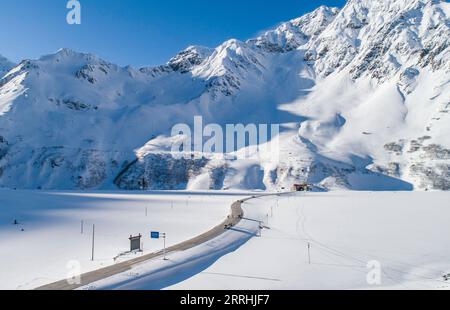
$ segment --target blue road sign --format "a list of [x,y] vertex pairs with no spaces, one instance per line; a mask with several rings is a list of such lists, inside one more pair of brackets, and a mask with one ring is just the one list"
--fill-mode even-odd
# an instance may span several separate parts
[[159,239],[160,237],[160,233],[158,232],[151,232],[151,238],[154,239]]

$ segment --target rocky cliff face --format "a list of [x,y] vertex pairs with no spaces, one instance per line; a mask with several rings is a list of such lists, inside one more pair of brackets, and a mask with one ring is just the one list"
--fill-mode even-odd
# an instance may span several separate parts
[[[36,60],[28,60],[16,65],[0,57],[0,142],[0,186],[22,188],[69,189],[109,188],[136,189],[189,189],[256,188],[269,190],[289,186],[294,182],[309,181],[325,189],[340,188],[374,190],[383,189],[450,189],[449,135],[450,79],[449,24],[450,6],[446,1],[424,0],[350,0],[343,9],[321,7],[309,14],[285,23],[249,41],[228,40],[215,49],[192,46],[181,52],[164,65],[153,68],[123,68],[91,55],[64,49]],[[203,115],[205,123],[283,124],[282,134],[275,138],[278,146],[247,160],[233,160],[214,155],[200,159],[180,158],[170,153],[171,127],[178,123],[192,124],[194,115]],[[279,155],[281,161],[273,162],[274,152]]]

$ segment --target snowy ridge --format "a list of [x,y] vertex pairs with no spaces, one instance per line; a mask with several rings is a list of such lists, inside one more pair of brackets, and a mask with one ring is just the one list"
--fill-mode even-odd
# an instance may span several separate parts
[[[8,71],[0,81],[0,186],[55,189],[121,188],[126,189],[274,189],[291,186],[295,182],[308,181],[322,188],[419,190],[428,189],[450,190],[450,147],[449,140],[450,56],[448,39],[450,35],[450,4],[444,1],[408,0],[351,1],[340,10],[323,6],[304,16],[285,23],[249,41],[229,40],[214,49],[192,45],[163,65],[153,68],[118,67],[93,55],[64,49],[36,60],[26,60]],[[271,153],[244,161],[229,161],[224,159],[180,160],[168,152],[171,127],[178,123],[192,124],[194,115],[202,115],[207,123],[281,123],[284,129],[279,137],[281,163],[271,163]]]
[[331,8],[324,6],[322,6],[313,12],[301,17],[282,24],[274,30],[267,31],[261,36],[256,39],[249,40],[247,43],[255,45],[267,51],[278,52],[286,52],[294,50],[304,45],[314,38],[321,34],[334,19],[339,11],[337,8]]
[[190,46],[185,50],[180,53],[169,61],[169,65],[173,70],[178,71],[185,73],[189,72],[194,66],[199,65],[209,57],[213,54],[214,50],[206,47],[194,46]]

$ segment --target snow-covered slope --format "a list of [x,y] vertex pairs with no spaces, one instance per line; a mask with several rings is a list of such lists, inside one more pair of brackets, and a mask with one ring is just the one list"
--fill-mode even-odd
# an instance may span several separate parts
[[[199,235],[221,223],[229,214],[231,201],[244,198],[248,193],[241,193],[161,192],[156,192],[141,194],[117,191],[112,192],[104,191],[100,192],[28,191],[1,189],[0,194],[0,285],[1,290],[32,289],[66,278],[67,272],[67,263],[75,261],[80,263],[82,273],[99,269],[123,261],[135,258],[139,255],[154,253],[161,250],[163,246],[162,240],[151,240],[149,230],[163,230],[168,234],[167,246],[172,246]],[[129,242],[128,238],[130,234],[136,235],[142,234],[143,253],[126,253],[129,249]],[[95,224],[95,261],[91,261],[92,224]],[[11,225],[16,218],[18,225]]]
[[[167,289],[211,290],[218,289],[269,290],[292,289],[303,290],[345,290],[349,289],[366,290],[392,289],[397,290],[450,290],[450,282],[445,275],[449,274],[450,266],[447,258],[450,252],[443,244],[450,241],[449,229],[444,214],[448,214],[447,201],[449,193],[444,192],[426,193],[370,192],[358,193],[335,192],[327,193],[261,198],[244,204],[250,214],[246,217],[263,220],[270,229],[264,229],[260,237],[254,237],[234,252],[224,256],[212,264],[197,264],[196,275],[182,282],[172,285]],[[162,276],[154,272],[157,262],[134,267],[133,274],[139,275],[132,279],[124,274],[121,279],[117,276],[98,284],[99,289],[112,288],[104,284],[112,284],[115,289],[152,289]],[[179,279],[180,272],[171,277],[166,272],[165,279]],[[179,261],[177,253],[170,256],[170,261],[174,263]],[[373,270],[379,271],[379,281],[374,281]],[[244,235],[235,229],[235,238]],[[249,225],[247,220],[238,225]],[[248,232],[253,232],[248,228],[243,228]],[[308,256],[308,243],[311,247]]]
[[[165,65],[154,68],[122,68],[94,56],[65,49],[39,59],[24,61],[8,72],[0,82],[0,187],[54,188],[191,189],[253,188],[272,189],[289,186],[294,182],[307,180],[323,188],[376,189],[450,189],[450,143],[448,139],[450,96],[449,22],[450,4],[444,1],[408,0],[350,0],[343,9],[321,7],[307,15],[282,24],[276,28],[246,42],[231,39],[214,49],[192,46],[178,54]],[[194,115],[202,115],[205,123],[283,124],[282,134],[275,138],[280,146],[253,159],[232,161],[217,157],[213,159],[179,159],[169,152],[171,127],[178,123],[192,124]],[[274,152],[280,153],[280,163],[271,160]]]

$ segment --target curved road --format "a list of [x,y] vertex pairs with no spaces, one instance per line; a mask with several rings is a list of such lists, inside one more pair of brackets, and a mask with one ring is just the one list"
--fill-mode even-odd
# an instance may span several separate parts
[[[81,284],[70,284],[67,280],[63,280],[36,288],[36,290],[74,290],[100,280],[105,279],[123,272],[129,271],[132,267],[136,265],[158,257],[162,255],[163,251],[158,252],[146,255],[107,267],[90,272],[81,275]],[[230,227],[237,225],[244,216],[242,205],[246,201],[264,196],[268,194],[255,196],[234,202],[231,207],[231,213],[225,221],[219,225],[205,233],[194,238],[173,246],[166,249],[167,255],[171,252],[188,250],[217,237],[226,231]]]

